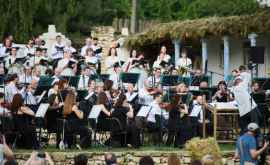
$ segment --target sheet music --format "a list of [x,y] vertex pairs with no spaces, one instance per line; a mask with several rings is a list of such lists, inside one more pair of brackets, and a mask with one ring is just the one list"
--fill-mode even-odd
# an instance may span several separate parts
[[131,96],[128,92],[127,95],[126,93],[127,99],[128,102],[132,102],[134,98],[139,94],[134,92]]
[[142,106],[137,114],[138,117],[146,117],[149,113],[151,109],[151,106]]
[[47,111],[49,107],[49,104],[47,103],[44,103],[40,104],[40,105],[35,115],[35,117],[37,117],[44,118]]
[[216,109],[238,109],[237,102],[235,101],[231,101],[233,102],[223,102],[209,103],[212,107],[216,107]]
[[192,91],[199,91],[199,86],[189,86],[189,90]]
[[101,110],[102,110],[101,105],[94,105],[92,108],[90,113],[88,117],[90,119],[97,119],[100,114]]

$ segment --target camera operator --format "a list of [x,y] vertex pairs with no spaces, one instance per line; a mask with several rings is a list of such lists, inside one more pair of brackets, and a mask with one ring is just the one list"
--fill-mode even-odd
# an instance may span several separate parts
[[54,163],[49,154],[46,152],[38,151],[40,152],[33,151],[30,157],[25,164],[26,165],[54,165]]
[[241,158],[240,159],[240,165],[258,165],[258,158],[267,148],[269,144],[269,141],[266,141],[262,147],[263,148],[261,148],[257,150],[257,147],[256,138],[255,138],[259,132],[259,126],[255,123],[250,123],[247,128],[247,132],[238,138],[236,145],[236,152],[234,158],[235,159]]

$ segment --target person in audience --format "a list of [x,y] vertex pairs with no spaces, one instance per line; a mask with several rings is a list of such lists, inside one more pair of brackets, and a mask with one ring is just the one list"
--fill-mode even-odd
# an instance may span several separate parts
[[192,160],[191,163],[191,165],[202,165],[201,161],[199,160]]
[[1,148],[0,153],[1,157],[0,159],[0,163],[3,164],[7,162],[8,161],[14,160],[14,154],[10,147],[8,145],[6,141],[5,135],[1,135],[0,139],[1,138],[0,150]]
[[84,154],[80,154],[74,157],[74,165],[87,165],[88,163],[88,159],[86,155]]
[[151,156],[144,156],[140,159],[139,164],[140,165],[154,165],[155,163],[152,158]]
[[[65,99],[63,110],[64,110],[63,113],[64,116],[67,120],[67,128],[69,128],[69,133],[74,134],[79,134],[80,136],[80,142],[79,147],[86,148],[90,146],[91,144],[91,132],[82,122],[83,117],[84,119],[84,115],[83,111],[80,110],[76,104],[76,96],[74,92],[75,91],[69,91]],[[71,137],[66,134],[66,137],[63,139],[66,139],[66,142],[70,148],[72,144],[72,137]]]
[[168,156],[168,161],[167,165],[180,165],[180,161],[178,157],[177,158],[177,154],[173,153]]
[[115,63],[119,63],[121,66],[120,61],[120,60],[116,51],[116,48],[110,48],[109,51],[108,56],[105,60],[105,66],[108,74],[109,74],[113,73],[114,65]]
[[43,152],[39,152],[33,151],[30,157],[26,162],[25,165],[48,165],[46,164],[50,165],[54,165],[54,163],[50,155],[46,152],[45,153]]
[[215,165],[215,160],[213,156],[211,155],[205,155],[204,157],[203,155],[202,161],[201,159],[202,165]]
[[117,165],[117,158],[115,154],[113,153],[106,153],[104,156],[105,161],[106,165]]

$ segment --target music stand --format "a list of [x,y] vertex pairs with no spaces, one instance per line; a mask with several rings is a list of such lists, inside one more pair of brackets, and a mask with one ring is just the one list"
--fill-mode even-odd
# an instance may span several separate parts
[[109,80],[109,76],[111,75],[108,74],[102,74],[101,73],[100,78],[104,83],[106,80]]
[[80,77],[78,76],[62,76],[62,78],[67,80],[69,85],[69,86],[77,88],[79,81]]
[[161,78],[161,85],[164,86],[175,86],[179,83],[180,77],[181,76],[175,75],[163,75]]
[[191,78],[189,77],[179,77],[179,83],[182,82],[186,84],[188,87],[191,83]]
[[39,81],[38,84],[36,91],[35,89],[35,94],[33,95],[40,95],[44,92],[42,91],[47,91],[51,88],[53,80],[54,80],[54,78],[46,76],[41,76]]
[[126,73],[122,72],[121,74],[120,72],[120,79],[122,83],[128,83],[137,84],[140,74],[136,73]]

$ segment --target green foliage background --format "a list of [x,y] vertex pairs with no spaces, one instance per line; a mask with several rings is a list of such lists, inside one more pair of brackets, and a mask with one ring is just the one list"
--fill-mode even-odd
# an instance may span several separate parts
[[[46,31],[49,24],[55,24],[58,30],[71,37],[79,37],[89,35],[91,26],[96,25],[111,25],[114,18],[129,18],[131,14],[131,0],[0,0],[0,21],[0,38],[2,38],[8,34],[13,34],[15,38],[16,42],[25,42],[31,37],[42,33]],[[179,20],[192,19],[211,16],[215,15],[220,16],[238,15],[254,13],[259,8],[255,0],[138,0],[139,8],[138,14],[140,19],[149,20],[157,19],[166,22],[174,20]]]

